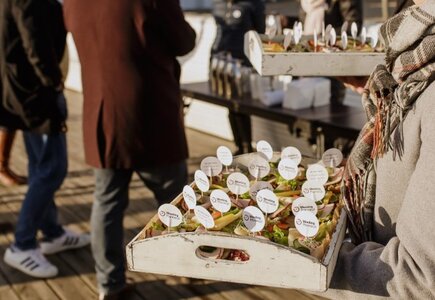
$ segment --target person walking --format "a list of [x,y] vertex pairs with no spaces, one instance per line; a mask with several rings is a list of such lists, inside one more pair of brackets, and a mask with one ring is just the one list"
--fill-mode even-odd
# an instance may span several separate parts
[[[244,66],[252,66],[244,53],[244,34],[250,30],[254,30],[260,33],[265,33],[265,5],[263,0],[214,0],[212,13],[217,27],[217,33],[211,49],[211,56],[225,56],[230,53],[231,58],[241,60]],[[250,116],[230,111],[228,116],[235,143],[237,149],[235,155],[251,152],[253,151],[252,144],[252,135],[251,120]]]
[[95,200],[93,206],[91,220],[92,251],[96,262],[96,270],[101,299],[118,299],[130,287],[126,284],[123,239],[123,216],[129,200],[128,189],[134,171],[153,192],[159,204],[169,202],[180,192],[187,181],[186,159],[188,154],[183,118],[183,107],[179,82],[181,69],[175,57],[189,53],[195,46],[195,32],[185,20],[178,0],[133,0],[129,1],[81,0],[64,0],[64,12],[67,29],[71,32],[77,48],[82,70],[84,93],[83,127],[86,162],[95,168]]
[[[43,256],[66,250],[81,247],[89,244],[91,238],[86,234],[77,234],[63,228],[58,221],[54,195],[61,185],[67,173],[67,156],[65,131],[66,105],[63,93],[62,75],[59,66],[65,47],[65,31],[62,14],[62,6],[55,0],[40,1],[32,0],[2,0],[0,4],[0,66],[3,94],[3,102],[1,114],[6,116],[0,123],[15,123],[18,128],[26,129],[24,139],[28,159],[29,187],[21,207],[15,232],[15,242],[5,251],[4,258],[6,264],[31,276],[41,278],[49,278],[57,275],[58,269]],[[42,231],[44,238],[39,245],[36,238],[38,229]]]

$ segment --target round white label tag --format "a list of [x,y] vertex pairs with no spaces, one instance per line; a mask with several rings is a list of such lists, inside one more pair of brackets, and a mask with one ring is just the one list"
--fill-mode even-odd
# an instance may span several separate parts
[[270,171],[270,167],[269,163],[265,159],[258,157],[254,159],[253,159],[249,165],[249,172],[253,177],[258,178],[256,179],[262,178],[268,175]]
[[272,191],[273,191],[273,187],[269,182],[263,181],[258,181],[252,185],[249,192],[251,197],[251,198],[255,200],[259,191],[266,189]]
[[289,180],[296,178],[299,172],[298,166],[294,161],[287,158],[285,158],[280,161],[278,165],[278,171],[279,173],[284,179]]
[[267,142],[263,140],[257,142],[257,148],[256,148],[258,152],[264,153],[268,159],[269,160],[271,160],[273,156],[273,149],[271,145]]
[[222,171],[222,163],[215,157],[207,157],[202,160],[200,167],[201,170],[209,177],[215,176],[219,175]]
[[209,212],[208,210],[201,206],[196,206],[194,209],[194,213],[198,220],[205,228],[209,229],[214,227],[216,225],[212,216]]
[[322,159],[323,162],[326,167],[336,167],[340,165],[343,159],[343,155],[341,151],[340,150],[335,148],[331,148],[324,152]]
[[281,159],[289,159],[295,162],[297,166],[298,165],[299,165],[302,159],[302,155],[300,151],[297,148],[293,147],[287,147],[281,151]]
[[193,209],[196,205],[197,201],[196,195],[194,191],[190,186],[186,185],[183,189],[183,198],[185,202],[189,209]]
[[175,206],[171,204],[164,204],[159,207],[158,212],[158,216],[161,222],[167,226],[170,227],[176,227],[181,224],[183,217],[180,210]]
[[314,164],[309,167],[306,173],[306,176],[308,181],[324,185],[328,180],[329,174],[328,176],[328,172],[324,166],[318,164]]
[[265,218],[261,210],[256,207],[252,206],[249,206],[244,209],[243,214],[243,220],[244,224],[249,231],[252,232],[258,232],[262,230],[264,228],[265,224]]
[[305,197],[310,199],[316,202],[324,198],[326,193],[324,186],[320,184],[314,182],[306,181],[302,186],[302,193]]
[[267,189],[263,189],[265,190],[260,190],[257,195],[256,200],[258,205],[262,211],[269,214],[273,213],[278,209],[279,203],[277,196],[271,191]]
[[243,174],[238,172],[237,172],[230,174],[227,179],[227,186],[232,193],[235,194],[241,195],[249,191],[250,185],[249,179]]
[[207,192],[208,191],[210,187],[210,183],[208,178],[206,174],[200,170],[197,170],[194,175],[194,178],[196,186],[203,192]]
[[317,214],[317,210],[318,210],[316,203],[312,200],[308,198],[304,197],[301,197],[297,199],[292,203],[292,211],[295,216],[302,212],[309,212],[315,215]]
[[314,214],[305,211],[298,214],[295,218],[295,226],[299,233],[306,237],[310,238],[315,236],[318,232],[319,228],[319,222],[317,218]]
[[217,150],[217,157],[222,164],[226,166],[230,166],[231,165],[233,161],[233,157],[232,153],[230,149],[224,146],[220,146]]
[[220,190],[215,190],[211,193],[210,198],[210,200],[213,207],[218,211],[222,213],[228,212],[230,210],[231,206],[231,201],[229,197],[224,191]]

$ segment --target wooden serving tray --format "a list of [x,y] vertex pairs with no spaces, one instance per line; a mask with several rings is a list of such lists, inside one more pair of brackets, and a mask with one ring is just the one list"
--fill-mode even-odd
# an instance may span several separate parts
[[260,75],[265,76],[285,75],[300,76],[367,76],[371,74],[377,65],[384,64],[385,53],[357,52],[316,53],[312,52],[303,53],[285,52],[265,52],[263,48],[261,39],[258,33],[254,31],[250,31],[245,34],[245,54],[249,59],[251,63]]
[[[203,233],[190,232],[184,233],[176,232],[159,236],[146,238],[146,231],[151,227],[152,223],[158,220],[158,215],[154,216],[145,227],[126,247],[126,255],[129,270],[133,271],[231,282],[285,288],[297,288],[315,291],[326,291],[329,285],[336,263],[339,251],[346,232],[346,214],[343,209],[324,258],[320,261],[316,258],[298,251],[292,248],[280,245],[265,239],[227,234],[228,233],[210,231]],[[197,254],[199,246],[210,246],[220,248],[245,250],[251,258],[243,262],[205,258]],[[249,160],[250,155],[245,155],[238,158],[238,162],[242,165]],[[171,203],[177,205],[183,198],[182,193]]]

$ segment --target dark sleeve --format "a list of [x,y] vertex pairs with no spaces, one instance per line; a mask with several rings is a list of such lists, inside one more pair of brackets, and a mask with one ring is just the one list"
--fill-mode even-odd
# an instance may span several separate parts
[[48,12],[43,10],[45,6],[38,1],[30,0],[22,0],[20,1],[13,1],[12,13],[23,42],[23,46],[28,59],[35,71],[43,86],[50,87],[57,87],[61,84],[62,74],[57,59],[57,55],[55,49],[54,37],[50,33],[46,20]]
[[348,21],[350,23],[355,22],[358,24],[358,28],[362,28],[361,27],[363,23],[363,4],[362,0],[338,0],[341,14],[343,18],[344,21]]
[[193,28],[189,25],[185,19],[178,0],[155,0],[155,5],[159,18],[161,18],[162,30],[168,45],[175,56],[181,56],[190,52],[195,46],[196,34]]
[[259,33],[264,33],[266,25],[265,24],[265,5],[263,1],[264,0],[258,0],[253,2],[254,7],[253,8],[253,20],[254,30],[258,32]]

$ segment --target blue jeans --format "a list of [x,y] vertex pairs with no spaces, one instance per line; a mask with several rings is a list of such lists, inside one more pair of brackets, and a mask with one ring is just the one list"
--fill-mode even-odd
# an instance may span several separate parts
[[[48,134],[40,134],[29,132],[24,132],[24,139],[26,150],[28,157],[28,190],[22,205],[15,231],[15,242],[14,246],[21,250],[28,250],[37,248],[38,246],[36,239],[37,231],[41,230],[45,239],[53,239],[61,236],[65,232],[57,219],[57,209],[54,200],[54,194],[60,188],[67,174],[67,158],[66,137],[64,133]],[[66,114],[65,100],[62,94],[59,97],[59,107]]]
[[187,166],[185,160],[175,164],[163,167],[137,171],[129,170],[99,169],[95,169],[96,184],[95,191],[95,199],[92,210],[91,221],[92,252],[96,263],[96,270],[98,283],[100,291],[106,293],[116,292],[123,288],[125,284],[125,253],[123,231],[123,222],[124,212],[128,205],[129,199],[128,191],[133,172],[136,172],[148,188],[152,190],[159,204],[167,203],[177,196],[182,190],[187,181]]

